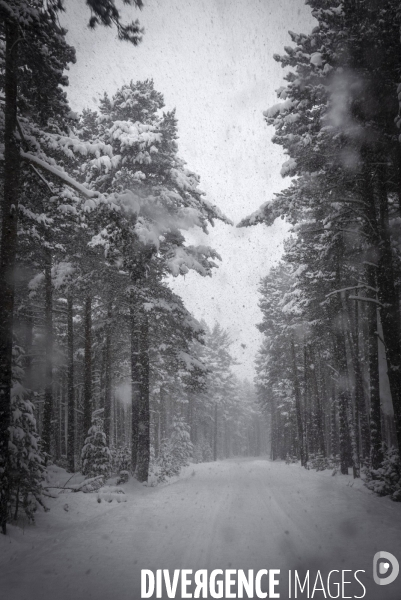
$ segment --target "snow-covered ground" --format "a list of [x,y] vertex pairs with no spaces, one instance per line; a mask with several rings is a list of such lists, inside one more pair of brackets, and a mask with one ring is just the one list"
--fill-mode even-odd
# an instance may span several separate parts
[[[382,549],[401,559],[401,505],[373,495],[350,477],[305,471],[298,466],[271,462],[265,459],[237,459],[189,466],[176,480],[158,487],[145,487],[132,480],[123,486],[126,502],[98,500],[98,494],[63,492],[55,499],[46,499],[51,512],[38,512],[35,526],[26,527],[23,531],[10,526],[10,537],[0,536],[0,600],[136,600],[140,598],[140,569],[175,569],[281,569],[279,590],[282,598],[288,598],[286,580],[289,569],[297,569],[300,575],[309,569],[313,576],[319,568],[324,574],[333,569],[366,570],[361,578],[367,589],[366,600],[401,600],[401,576],[392,585],[380,587],[373,583],[372,564],[374,554]],[[56,467],[51,474],[51,485],[66,484],[66,473]],[[362,595],[362,587],[348,585],[347,596]],[[323,592],[316,592],[314,598],[324,598]]]

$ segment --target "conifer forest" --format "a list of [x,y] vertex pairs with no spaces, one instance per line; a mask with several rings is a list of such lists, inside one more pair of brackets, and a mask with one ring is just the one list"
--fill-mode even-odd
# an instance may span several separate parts
[[[163,0],[0,0],[0,531],[0,596],[15,600],[85,600],[93,593],[98,598],[187,597],[184,587],[164,595],[139,595],[141,569],[232,568],[319,570],[298,593],[301,598],[345,597],[397,600],[401,592],[395,565],[379,597],[371,567],[373,553],[385,550],[401,560],[401,10],[398,0],[253,0],[245,5],[237,0],[171,1],[171,13]],[[365,571],[336,596],[326,570]],[[241,66],[245,59],[237,44],[267,70],[263,81]],[[177,84],[187,63],[191,65],[187,97],[182,103]],[[163,47],[163,31],[178,26],[185,36]],[[237,128],[223,133],[227,110],[238,117]],[[191,109],[191,102],[205,102],[205,113]],[[281,598],[291,598],[291,570],[287,592],[281,587]],[[252,114],[257,128],[240,124]],[[275,24],[282,21],[284,47]],[[118,71],[122,53],[130,57]],[[197,147],[197,136],[211,145]],[[232,598],[225,578],[225,597]]]

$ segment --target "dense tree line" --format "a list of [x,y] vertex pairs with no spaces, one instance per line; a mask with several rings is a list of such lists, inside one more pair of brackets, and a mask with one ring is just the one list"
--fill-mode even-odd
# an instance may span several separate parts
[[[2,292],[0,303],[0,518],[2,533],[6,532],[6,523],[12,486],[11,477],[12,469],[10,449],[10,430],[12,414],[12,387],[16,376],[13,372],[14,320],[17,255],[21,194],[30,190],[30,182],[26,175],[27,165],[52,195],[54,189],[34,165],[35,161],[43,167],[47,164],[37,156],[39,149],[38,140],[30,129],[34,128],[39,136],[46,131],[59,134],[67,131],[70,112],[63,87],[69,82],[64,73],[69,63],[75,62],[75,50],[66,43],[64,30],[59,25],[58,14],[64,9],[63,0],[11,0],[0,4],[0,39],[1,141],[2,154],[1,171],[1,217],[0,288]],[[113,0],[86,0],[91,12],[89,24],[92,28],[99,24],[116,27],[120,39],[129,41],[135,45],[140,42],[142,31],[137,20],[127,24],[122,22],[120,13]],[[87,197],[92,195],[76,182],[68,179],[63,171],[52,168],[58,182],[64,181]],[[141,0],[127,0],[127,4],[141,8]],[[35,157],[23,155],[25,150],[34,150]],[[51,318],[48,312],[47,316],[49,324]]]
[[283,164],[282,175],[293,177],[290,187],[276,196],[240,224],[245,226],[260,222],[271,225],[277,217],[285,218],[293,227],[282,262],[261,282],[262,331],[266,337],[258,357],[258,381],[260,400],[272,419],[272,457],[298,457],[305,465],[312,460],[321,465],[339,461],[342,474],[351,466],[358,477],[362,464],[376,471],[382,466],[384,446],[401,447],[400,256],[400,135],[399,104],[401,55],[399,3],[391,0],[378,3],[370,0],[308,0],[317,24],[309,35],[290,33],[293,45],[285,48],[285,55],[275,57],[286,70],[285,85],[278,90],[279,103],[265,112],[266,123],[275,129],[273,141],[282,146],[289,159]]
[[[160,479],[173,473],[191,457],[197,460],[260,452],[264,442],[252,387],[233,378],[228,337],[217,325],[212,331],[197,322],[167,284],[168,275],[179,276],[193,269],[201,276],[210,276],[219,256],[211,247],[187,245],[183,232],[195,226],[206,230],[217,219],[229,222],[199,189],[199,179],[178,155],[177,123],[174,111],[164,112],[164,101],[151,80],[126,84],[111,98],[105,95],[97,110],[74,114],[67,103],[65,70],[75,59],[75,51],[67,43],[58,19],[63,2],[12,0],[0,5],[0,57],[1,213],[2,225],[0,279],[0,517],[3,534],[8,518],[17,517],[21,506],[30,518],[40,497],[43,470],[50,460],[55,460],[72,472],[82,468],[87,477],[105,475],[115,468],[125,474],[130,470],[141,481],[146,481],[152,469]],[[92,15],[88,25],[115,25],[120,39],[139,44],[142,31],[137,21],[124,25],[112,0],[88,0]],[[141,8],[140,0],[127,2]]]

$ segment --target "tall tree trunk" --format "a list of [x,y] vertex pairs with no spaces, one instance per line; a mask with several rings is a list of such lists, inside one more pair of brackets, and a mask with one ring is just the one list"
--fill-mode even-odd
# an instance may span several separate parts
[[[350,442],[353,473],[354,478],[360,478],[360,464],[359,441],[357,430],[357,425],[359,422],[358,405],[353,403],[353,396],[350,391],[348,395],[347,413],[349,437]],[[353,349],[352,348],[352,343],[350,339],[349,314],[347,308],[345,296],[345,292],[341,292],[341,326],[344,340],[344,344],[349,386],[349,391],[352,388],[349,365],[352,360]]]
[[340,464],[341,474],[348,474],[349,458],[349,447],[348,428],[347,415],[348,393],[346,389],[340,389],[338,396],[339,429]]
[[367,341],[369,369],[370,417],[370,465],[378,469],[382,460],[382,445],[381,422],[379,366],[378,347],[378,319],[376,302],[380,293],[379,289],[384,283],[385,279],[377,274],[380,269],[380,257],[376,256],[380,253],[380,240],[373,184],[374,180],[370,165],[370,155],[365,151],[363,187],[363,193],[367,208],[368,221],[365,225],[365,230],[371,245],[365,264],[365,271],[367,283],[371,290],[377,290],[377,294],[371,294],[372,301],[367,303],[366,311],[368,326]]
[[187,419],[189,427],[190,439],[193,444],[194,442],[194,436],[195,432],[194,429],[195,429],[194,424],[194,402],[195,404],[194,396],[190,391],[188,394],[188,404]]
[[355,315],[353,319],[347,310],[348,322],[347,333],[351,356],[355,377],[355,420],[358,432],[360,432],[361,442],[361,453],[363,458],[368,458],[370,454],[370,439],[369,424],[367,416],[367,406],[364,389],[361,364],[360,347],[359,338],[360,340],[359,314],[360,308],[358,300],[355,307]]
[[260,422],[259,418],[255,415],[254,419],[256,443],[255,451],[257,456],[258,458],[261,454],[261,433]]
[[218,411],[217,402],[215,402],[214,407],[214,417],[213,438],[213,460],[217,462],[217,448],[218,428]]
[[348,425],[350,444],[351,444],[352,460],[353,474],[354,478],[360,478],[360,465],[359,446],[358,442],[356,429],[355,425],[356,419],[353,412],[352,399],[351,395],[349,395],[348,410],[347,414],[348,420]]
[[42,439],[44,451],[50,456],[51,451],[51,444],[53,429],[52,425],[53,415],[53,323],[53,295],[51,271],[52,267],[51,256],[49,251],[47,258],[45,268],[45,320],[46,342],[45,389],[43,423]]
[[[337,382],[339,426],[339,436],[340,468],[342,474],[348,474],[348,469],[350,461],[350,445],[348,421],[348,408],[350,400],[349,385],[349,378],[343,318],[343,311],[341,298],[336,297],[334,301],[335,305],[332,334],[333,338],[334,355],[337,369]],[[337,290],[341,288],[341,272],[340,268],[342,252],[342,242],[338,247],[338,255],[336,285]]]
[[[225,454],[226,458],[230,458],[231,454],[231,427],[230,420],[226,418],[225,423]],[[257,437],[256,443],[258,444],[258,439]]]
[[157,406],[159,407],[155,411],[155,418],[154,441],[154,450],[155,458],[156,460],[159,456],[161,440],[161,416],[160,405],[158,402]]
[[380,236],[379,249],[379,259],[377,272],[378,292],[378,298],[382,305],[381,312],[381,317],[388,369],[388,375],[394,410],[394,415],[398,444],[401,450],[401,376],[400,315],[399,299],[395,284],[389,223],[387,185],[386,181],[387,177],[386,168],[383,164],[378,167],[378,191]]
[[343,410],[345,410],[347,443],[348,451],[348,463],[352,464],[354,478],[360,477],[360,462],[359,451],[355,426],[354,409],[351,392],[350,390],[351,386],[349,370],[349,364],[347,356],[347,332],[345,305],[345,293],[341,292],[341,301],[339,304],[341,328],[339,346],[341,350],[341,357],[339,362],[340,370],[343,380],[343,385],[346,390],[346,394],[344,396],[344,400],[341,407],[340,418],[343,418]]
[[314,387],[313,375],[313,371],[310,367],[312,361],[310,345],[304,344],[304,365],[305,387],[305,399],[306,419],[305,419],[307,427],[307,446],[309,455],[319,452],[319,434],[317,424],[317,410],[316,395]]
[[275,411],[274,404],[274,400],[272,400],[270,412],[269,418],[270,416],[270,458],[271,460],[275,460],[276,456],[275,455],[274,440],[275,436],[275,426],[274,422],[275,418],[274,415]]
[[53,393],[53,408],[52,412],[53,416],[52,421],[52,428],[51,426],[53,441],[53,455],[56,460],[59,460],[61,455],[61,442],[62,438],[61,431],[61,425],[62,417],[61,413],[62,393],[63,388],[62,383],[62,376],[60,373],[60,378],[59,385],[55,384],[55,389]]
[[67,303],[67,397],[68,415],[67,438],[67,459],[70,473],[75,471],[75,409],[74,386],[74,343],[73,320],[73,301],[72,296],[68,296]]
[[150,451],[150,417],[149,394],[149,326],[147,314],[144,311],[141,316],[140,339],[140,360],[141,366],[140,391],[138,434],[137,479],[142,482],[147,481],[149,469]]
[[104,429],[108,445],[110,446],[111,418],[111,401],[112,379],[112,365],[111,342],[111,334],[112,330],[111,326],[112,316],[112,301],[110,300],[107,307],[107,321],[106,328],[105,351],[105,379],[104,384],[105,384],[104,407]]
[[305,457],[304,442],[304,431],[302,419],[301,394],[301,390],[299,382],[296,357],[294,340],[292,338],[291,343],[292,366],[293,368],[293,379],[295,399],[296,411],[297,427],[298,437],[298,441],[301,463],[302,467],[306,465]]
[[309,354],[311,363],[309,366],[311,386],[315,402],[315,425],[317,448],[316,447],[317,452],[325,456],[326,454],[324,431],[324,424],[322,404],[318,385],[316,357],[311,347],[310,349]]
[[[370,401],[370,464],[374,469],[378,469],[383,459],[382,446],[381,409],[380,390],[379,369],[378,346],[378,324],[377,305],[373,302],[367,302],[368,330],[368,345],[369,367]],[[376,284],[376,268],[371,265],[366,265],[366,272],[369,286],[374,288]]]
[[130,307],[130,326],[131,348],[131,384],[132,406],[132,433],[131,456],[131,464],[132,474],[136,472],[138,457],[138,430],[140,397],[141,393],[140,386],[141,373],[140,354],[140,322],[137,303],[132,296]]
[[24,345],[25,349],[25,353],[24,370],[25,370],[24,377],[25,387],[31,390],[32,384],[32,367],[33,359],[32,361],[33,345],[33,334],[34,320],[33,311],[29,305],[27,308],[27,315],[25,323],[25,341]]
[[160,389],[160,412],[161,416],[160,423],[160,436],[162,441],[166,437],[168,428],[168,423],[167,406],[165,390],[161,384]]
[[304,448],[305,456],[305,465],[306,467],[308,462],[310,453],[312,452],[311,447],[311,429],[310,425],[311,421],[310,416],[309,389],[309,384],[307,364],[307,347],[304,343],[303,356],[304,378],[304,436],[305,444]]
[[10,490],[9,437],[9,430],[11,415],[12,354],[13,320],[14,300],[14,274],[17,245],[17,229],[20,174],[20,164],[19,146],[15,136],[17,121],[17,80],[18,68],[17,64],[18,46],[18,25],[10,20],[5,23],[5,106],[4,157],[4,191],[2,207],[1,243],[0,256],[0,288],[1,292],[0,301],[0,526],[2,533],[6,535],[6,528]]
[[92,304],[91,297],[87,296],[85,300],[84,313],[84,332],[85,337],[84,344],[84,404],[83,427],[84,439],[85,439],[91,426],[92,418]]
[[336,406],[336,397],[335,390],[334,388],[332,395],[330,415],[330,430],[331,442],[330,446],[331,454],[333,457],[338,455],[339,448],[338,447],[338,436]]

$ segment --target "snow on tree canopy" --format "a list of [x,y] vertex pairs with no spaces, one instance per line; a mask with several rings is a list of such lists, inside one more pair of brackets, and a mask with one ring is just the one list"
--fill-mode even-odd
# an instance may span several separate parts
[[310,61],[314,66],[321,67],[324,63],[322,54],[320,52],[316,52],[311,55]]
[[[273,119],[277,116],[285,113],[296,104],[292,99],[288,99],[283,102],[275,104],[270,108],[264,111],[263,114],[267,119]],[[283,94],[283,90],[281,89],[277,91],[280,96]]]
[[285,176],[293,175],[297,167],[297,162],[295,159],[291,158],[290,159],[283,163],[280,173],[282,177],[287,177]]
[[206,246],[188,246],[186,247],[178,247],[174,249],[168,257],[166,263],[168,269],[174,277],[180,274],[185,274],[189,272],[189,270],[194,270],[203,276],[211,275],[211,269],[217,265],[212,259],[216,258],[222,260],[216,251]]

